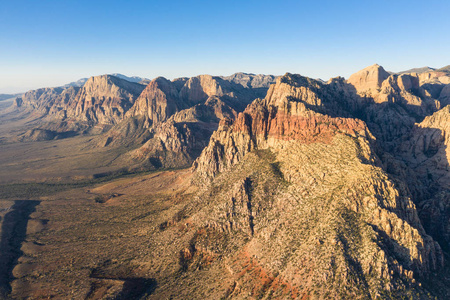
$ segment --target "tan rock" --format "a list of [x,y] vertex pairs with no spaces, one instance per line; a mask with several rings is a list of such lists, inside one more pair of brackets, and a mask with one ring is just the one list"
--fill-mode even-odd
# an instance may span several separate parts
[[376,95],[381,87],[383,81],[389,77],[389,73],[386,72],[382,67],[377,64],[368,67],[350,76],[347,82],[355,87],[359,95]]

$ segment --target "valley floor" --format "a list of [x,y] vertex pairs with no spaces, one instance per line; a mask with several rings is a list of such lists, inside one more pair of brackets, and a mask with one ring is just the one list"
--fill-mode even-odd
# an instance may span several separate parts
[[[10,289],[12,299],[41,299],[45,298],[68,299],[130,299],[151,294],[156,289],[165,283],[160,280],[170,280],[170,274],[176,273],[179,267],[179,258],[178,251],[187,238],[183,233],[187,224],[180,224],[180,228],[167,235],[159,235],[168,223],[164,220],[172,218],[188,200],[193,191],[189,184],[191,174],[190,170],[160,172],[115,180],[102,184],[69,190],[27,201],[21,201],[22,205],[27,202],[32,203],[28,210],[28,214],[15,214],[23,219],[14,221],[15,228],[7,225],[13,211],[19,212],[20,201],[0,200],[0,215],[2,223],[1,242],[2,250],[9,249],[10,253],[4,253],[0,258],[12,268],[12,274],[0,274],[4,291]],[[22,240],[18,241],[9,240],[12,230],[23,230]]]

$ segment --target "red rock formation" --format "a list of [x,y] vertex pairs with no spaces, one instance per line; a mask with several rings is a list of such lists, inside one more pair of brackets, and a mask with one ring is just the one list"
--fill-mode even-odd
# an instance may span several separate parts
[[[258,99],[248,106],[244,112],[239,114],[235,122],[223,121],[219,129],[214,133],[208,146],[194,164],[200,177],[211,179],[218,173],[239,162],[245,154],[255,149],[264,149],[273,145],[278,141],[289,141],[293,140],[303,143],[329,143],[336,134],[345,134],[353,136],[364,135],[370,135],[363,121],[349,118],[335,118],[308,110],[306,105],[320,105],[323,101],[319,93],[324,89],[319,83],[303,77],[295,77],[290,74],[286,75],[278,79],[276,84],[271,86],[265,100]],[[303,86],[311,82],[317,86]]]
[[158,77],[150,82],[136,101],[134,105],[127,114],[127,117],[132,117],[140,115],[145,115],[154,123],[158,123],[166,120],[174,113],[184,108],[184,105],[178,101],[178,91],[173,83],[162,77]]

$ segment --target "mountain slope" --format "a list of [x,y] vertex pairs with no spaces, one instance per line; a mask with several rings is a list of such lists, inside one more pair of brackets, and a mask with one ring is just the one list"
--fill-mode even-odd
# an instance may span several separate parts
[[[264,100],[256,100],[232,123],[225,123],[214,133],[208,146],[194,164],[196,180],[204,188],[197,201],[187,211],[192,211],[193,224],[202,224],[190,249],[200,249],[186,257],[186,268],[197,274],[194,266],[205,257],[223,256],[224,260],[229,262],[229,271],[235,278],[235,287],[230,290],[230,297],[241,297],[247,294],[257,297],[285,297],[289,295],[293,297],[343,298],[354,297],[359,299],[406,295],[404,293],[426,293],[414,281],[442,267],[443,259],[440,247],[423,229],[416,210],[405,185],[390,178],[381,167],[381,162],[372,148],[373,138],[364,123],[354,119],[328,117],[310,110],[302,103],[321,97],[306,94],[296,97],[282,96],[285,90],[282,78]],[[226,246],[225,240],[233,241],[232,245]],[[203,227],[207,234],[200,234]]]
[[56,88],[47,88],[30,91],[16,99],[16,106],[42,115],[50,121],[63,121],[67,119],[86,123],[90,125],[98,124],[103,125],[115,124],[122,120],[126,111],[133,105],[135,100],[143,90],[144,86],[124,80],[108,75],[92,77],[86,81],[82,87]]

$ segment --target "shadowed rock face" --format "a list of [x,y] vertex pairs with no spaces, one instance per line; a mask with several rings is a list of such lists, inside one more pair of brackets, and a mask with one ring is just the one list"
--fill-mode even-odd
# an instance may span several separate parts
[[[232,81],[223,80],[222,78],[208,75],[201,75],[187,79],[177,79],[173,81],[169,81],[161,77],[154,79],[146,88],[137,100],[135,104],[129,111],[128,116],[133,117],[140,115],[146,115],[152,123],[157,123],[165,121],[173,114],[184,109],[188,109],[198,104],[203,104],[211,97],[217,97],[232,109],[241,110],[261,93],[261,89],[254,89],[250,87],[245,87]],[[266,87],[261,87],[257,87],[265,90]]]
[[178,101],[178,95],[179,91],[173,83],[164,78],[160,77],[151,81],[144,90],[128,113],[128,116],[132,117],[140,115],[145,115],[154,123],[165,121],[170,116],[185,107],[184,103]]
[[450,106],[446,106],[432,115],[425,118],[423,122],[416,124],[410,135],[409,139],[405,140],[399,148],[398,156],[402,158],[412,170],[414,175],[409,178],[411,186],[420,194],[417,198],[417,203],[420,209],[420,213],[425,227],[429,233],[434,235],[445,249],[450,249],[450,216],[449,212],[450,186],[450,177],[449,173],[450,167],[450,152],[449,148],[450,124]]

